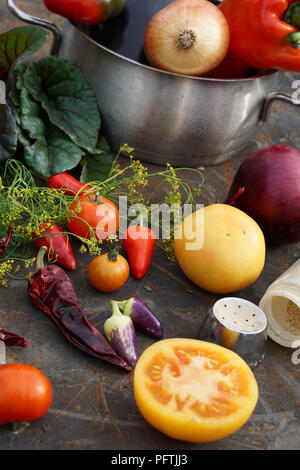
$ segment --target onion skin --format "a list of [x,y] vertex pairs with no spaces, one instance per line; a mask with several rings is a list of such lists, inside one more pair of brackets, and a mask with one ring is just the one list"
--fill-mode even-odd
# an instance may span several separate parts
[[200,76],[211,71],[221,63],[228,52],[230,40],[230,33],[227,20],[219,8],[207,0],[178,0],[171,3],[154,15],[147,25],[144,38],[144,51],[148,61],[153,67],[170,72],[192,76]]
[[246,213],[256,221],[264,233],[267,241],[272,244],[288,244],[300,241],[300,152],[292,147],[281,145],[273,145],[261,149],[248,156],[237,171],[225,202],[238,208]]

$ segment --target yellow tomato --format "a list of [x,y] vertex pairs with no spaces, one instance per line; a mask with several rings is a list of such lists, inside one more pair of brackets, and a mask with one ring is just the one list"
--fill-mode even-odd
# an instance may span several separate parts
[[224,204],[214,204],[205,207],[195,212],[184,219],[175,236],[174,247],[177,260],[185,275],[198,286],[210,292],[219,293],[228,293],[243,289],[257,280],[264,266],[266,250],[264,236],[260,228],[255,221],[246,214],[238,209]]
[[252,371],[243,359],[235,353],[223,347],[212,343],[192,339],[177,338],[163,340],[155,343],[144,351],[137,362],[134,374],[134,394],[137,406],[144,417],[152,426],[172,438],[193,443],[209,442],[221,439],[235,432],[248,420],[256,405],[258,397],[258,386]]

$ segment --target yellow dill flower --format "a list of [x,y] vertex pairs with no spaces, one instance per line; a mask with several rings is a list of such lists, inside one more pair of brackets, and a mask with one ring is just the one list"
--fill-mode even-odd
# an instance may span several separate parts
[[131,154],[134,150],[135,149],[131,147],[126,143],[124,144],[120,147],[120,152],[128,152],[126,153]]

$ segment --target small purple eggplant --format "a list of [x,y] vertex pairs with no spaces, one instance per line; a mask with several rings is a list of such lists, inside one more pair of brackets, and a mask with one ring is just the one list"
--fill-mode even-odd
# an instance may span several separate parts
[[105,321],[104,326],[104,330],[108,340],[113,348],[127,363],[134,366],[137,361],[137,352],[136,335],[133,322],[129,317],[122,314],[116,301],[111,301],[112,309],[112,316]]
[[137,297],[133,297],[128,300],[123,302],[118,302],[123,314],[128,317],[132,320],[135,327],[157,339],[161,339],[163,336],[163,330],[162,326],[160,322],[156,316],[152,311],[147,304]]

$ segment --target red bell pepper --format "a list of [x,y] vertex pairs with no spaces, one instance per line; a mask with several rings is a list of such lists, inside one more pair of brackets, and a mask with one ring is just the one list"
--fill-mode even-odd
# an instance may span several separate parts
[[156,242],[156,237],[154,233],[150,228],[138,225],[133,225],[128,227],[124,234],[123,243],[123,247],[127,255],[132,274],[137,279],[144,277],[149,268],[151,263]]
[[247,64],[243,62],[237,60],[231,57],[227,56],[222,62],[221,64],[204,76],[204,77],[208,78],[227,79],[237,79],[245,77],[251,70],[251,67]]
[[227,20],[230,28],[230,40],[229,57],[247,63],[249,66],[260,69],[277,69],[300,72],[300,51],[299,47],[300,41],[300,2],[293,0],[224,0],[220,6],[220,8]]
[[66,18],[78,21],[87,24],[94,25],[105,21],[110,18],[118,15],[122,10],[124,6],[124,0],[44,0],[45,5],[49,10]]
[[[39,234],[35,233],[33,235],[34,240],[33,241],[34,245],[39,249],[43,246],[47,247],[47,252],[49,257],[58,264],[63,267],[70,270],[76,270],[76,262],[71,245],[68,240],[67,236],[64,234],[62,228],[54,224],[47,223],[42,225]],[[40,236],[42,238],[36,238]]]
[[50,188],[59,189],[65,194],[75,196],[80,190],[82,195],[85,191],[81,191],[83,187],[85,190],[89,190],[90,188],[84,184],[79,181],[71,175],[65,172],[50,176],[47,186]]

